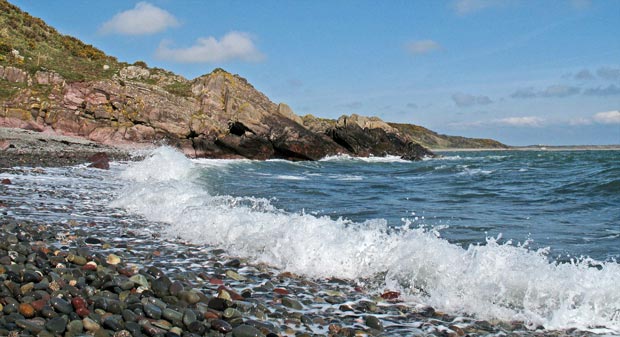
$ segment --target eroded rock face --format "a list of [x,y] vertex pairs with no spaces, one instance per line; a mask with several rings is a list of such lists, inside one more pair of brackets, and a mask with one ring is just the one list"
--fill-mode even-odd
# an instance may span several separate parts
[[[117,145],[127,143],[165,143],[177,147],[192,157],[245,158],[258,159],[281,158],[293,160],[317,160],[329,155],[348,154],[362,156],[392,154],[414,159],[419,157],[415,148],[393,128],[379,119],[359,116],[343,116],[336,122],[309,123],[297,115],[285,104],[276,105],[242,78],[219,69],[191,81],[175,75],[153,74],[147,69],[135,66],[130,66],[120,71],[120,77],[100,81],[67,83],[56,73],[39,71],[33,76],[36,84],[51,86],[46,96],[37,95],[37,91],[25,89],[5,103],[0,115],[0,125],[54,131],[58,133],[83,137],[108,145]],[[156,75],[158,83],[175,83],[188,86],[192,97],[175,96],[160,86],[140,82],[145,79],[153,80]],[[16,70],[2,68],[2,76],[14,79]]]

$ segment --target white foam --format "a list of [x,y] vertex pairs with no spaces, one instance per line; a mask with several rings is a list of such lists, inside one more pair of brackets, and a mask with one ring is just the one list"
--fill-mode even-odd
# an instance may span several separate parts
[[278,175],[274,177],[280,180],[293,180],[298,181],[307,180],[307,178],[302,176],[286,175]]
[[340,161],[345,162],[356,162],[379,163],[386,163],[397,162],[406,163],[410,161],[403,159],[399,156],[389,155],[382,157],[371,156],[369,157],[353,157],[349,155],[343,154],[339,154],[341,155],[327,156],[319,161],[327,161],[336,162]]
[[[443,311],[469,314],[484,319],[523,320],[532,326],[542,325],[553,329],[603,327],[613,332],[620,332],[620,294],[617,290],[620,283],[620,266],[615,263],[597,263],[601,269],[589,267],[590,261],[559,264],[549,262],[545,253],[488,239],[485,245],[462,248],[439,237],[435,232],[421,229],[388,230],[385,220],[370,220],[363,223],[354,223],[348,220],[289,213],[276,209],[265,199],[253,198],[215,197],[192,180],[194,167],[190,161],[167,148],[157,151],[145,161],[133,164],[121,176],[128,180],[126,189],[113,204],[142,215],[151,220],[168,223],[167,235],[195,242],[222,247],[237,255],[310,277],[336,277],[358,279],[382,277],[382,288],[401,291],[410,299],[423,302]],[[163,175],[162,164],[170,171]]]

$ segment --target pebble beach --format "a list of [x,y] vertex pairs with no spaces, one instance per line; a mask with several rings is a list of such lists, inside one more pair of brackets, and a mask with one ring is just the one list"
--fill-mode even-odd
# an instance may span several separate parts
[[[574,330],[552,331],[526,325],[518,321],[485,321],[472,317],[447,314],[424,305],[405,300],[399,292],[371,290],[373,280],[317,279],[306,278],[262,264],[254,264],[216,247],[194,244],[161,236],[161,225],[136,218],[128,218],[122,211],[105,218],[90,216],[78,205],[45,205],[46,201],[57,197],[52,193],[70,193],[43,187],[20,190],[20,177],[42,174],[56,166],[69,166],[88,163],[85,158],[103,149],[94,145],[58,141],[63,147],[59,155],[49,156],[59,149],[49,148],[43,152],[31,143],[56,144],[57,140],[31,140],[30,136],[5,138],[0,173],[0,336],[249,336],[576,336],[595,335],[594,333]],[[33,221],[23,217],[32,209],[42,213],[53,212],[56,216]],[[105,148],[115,161],[131,158],[131,152]]]

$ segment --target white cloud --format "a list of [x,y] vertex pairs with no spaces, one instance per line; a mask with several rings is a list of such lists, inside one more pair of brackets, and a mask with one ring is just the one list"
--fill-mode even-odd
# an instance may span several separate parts
[[509,2],[511,0],[455,0],[452,4],[453,9],[460,15],[465,15],[473,13],[488,8],[503,5]]
[[418,55],[427,54],[433,52],[442,48],[440,44],[432,40],[419,40],[410,42],[405,46],[408,52],[414,55]]
[[616,111],[611,111],[596,113],[593,118],[597,123],[606,124],[620,124],[620,111],[618,110],[614,110]]
[[171,27],[178,26],[179,22],[172,14],[147,2],[139,2],[133,9],[127,10],[119,13],[103,24],[99,31],[105,34],[138,35],[145,35],[157,33],[165,30]]
[[506,127],[540,127],[544,126],[548,122],[544,119],[539,117],[531,116],[525,116],[521,117],[509,117],[498,119],[481,120],[468,122],[450,123],[449,126],[459,128],[464,128],[499,127],[503,126]]
[[539,127],[543,125],[545,121],[543,118],[536,117],[532,116],[527,116],[523,117],[511,117],[495,120],[494,120],[492,124],[499,125],[509,126],[528,127]]
[[239,60],[255,62],[262,61],[265,57],[256,47],[250,34],[242,32],[232,31],[225,35],[219,40],[213,37],[202,38],[198,38],[193,46],[186,48],[181,48],[175,49],[170,47],[170,41],[162,41],[157,49],[156,54],[158,58],[184,63],[209,63],[224,62],[234,60]]
[[456,93],[451,96],[456,105],[460,107],[467,107],[477,105],[486,105],[494,102],[487,96],[476,96],[468,94],[460,93]]

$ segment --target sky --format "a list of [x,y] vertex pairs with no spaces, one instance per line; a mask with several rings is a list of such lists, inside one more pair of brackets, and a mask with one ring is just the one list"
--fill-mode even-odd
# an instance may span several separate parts
[[219,67],[243,77],[276,103],[286,102],[297,114],[333,118],[354,113],[379,117],[386,121],[417,124],[443,134],[496,139],[510,145],[585,145],[620,144],[620,0],[452,0],[328,1],[150,0],[146,1],[8,0],[32,15],[43,19],[62,33],[74,36],[125,62],[145,61],[149,66],[164,68],[191,79],[210,72]]

